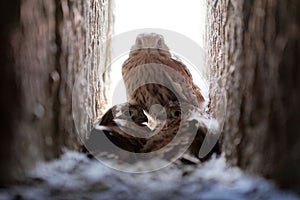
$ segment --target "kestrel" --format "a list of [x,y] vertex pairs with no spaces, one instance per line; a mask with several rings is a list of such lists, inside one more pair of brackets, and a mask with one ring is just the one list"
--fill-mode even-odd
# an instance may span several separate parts
[[89,139],[84,143],[88,151],[101,157],[121,159],[119,158],[121,155],[122,159],[129,159],[124,154],[123,150],[130,152],[137,152],[143,147],[146,142],[146,138],[152,131],[143,123],[146,123],[148,119],[139,105],[132,105],[128,103],[124,103],[122,104],[116,105],[109,109],[102,117],[94,126],[92,130]]
[[[140,159],[162,158],[171,161],[173,161],[180,157],[185,151],[194,157],[202,161],[206,160],[213,153],[218,151],[218,144],[212,143],[207,145],[214,145],[214,148],[203,157],[199,157],[199,150],[205,139],[208,135],[210,127],[206,124],[207,119],[203,119],[203,114],[201,109],[187,103],[171,102],[164,106],[164,108],[160,107],[153,111],[154,120],[156,121],[156,126],[151,130],[144,124],[149,120],[140,106],[127,103],[114,106],[105,113],[98,124],[94,126],[89,139],[86,143],[87,149],[98,156],[125,162],[132,163],[137,161],[137,157],[128,152],[140,154]],[[118,148],[113,148],[115,144]]]
[[151,106],[155,104],[159,104],[163,106],[167,105],[171,101],[177,101],[189,103],[197,107],[201,104],[204,100],[199,88],[194,83],[191,74],[186,66],[180,61],[172,57],[168,47],[165,43],[163,36],[155,33],[142,33],[137,36],[135,43],[132,47],[128,59],[122,64],[122,74],[125,85],[129,103],[138,105],[148,112]]
[[144,146],[144,147],[139,151],[143,153],[154,152],[162,148],[162,151],[157,151],[157,156],[170,160],[177,158],[187,150],[186,154],[187,153],[202,161],[206,160],[213,152],[218,153],[218,144],[213,143],[208,145],[213,145],[212,150],[208,154],[201,158],[199,156],[199,151],[202,144],[206,136],[211,137],[208,135],[209,129],[206,123],[204,123],[202,110],[192,105],[187,103],[171,102],[165,106],[165,108],[161,110],[156,112],[156,115],[154,115],[155,120],[159,121],[158,125],[154,131],[159,128],[159,132],[153,136],[149,138]]

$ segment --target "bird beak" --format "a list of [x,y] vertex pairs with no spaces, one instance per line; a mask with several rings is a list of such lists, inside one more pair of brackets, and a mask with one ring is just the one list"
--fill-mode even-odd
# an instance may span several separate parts
[[148,120],[147,124],[146,124],[152,132],[157,126],[158,125],[156,121],[148,112],[144,111],[144,114],[147,116]]
[[106,126],[100,125],[95,125],[94,128],[95,130],[102,131],[113,131],[111,129]]

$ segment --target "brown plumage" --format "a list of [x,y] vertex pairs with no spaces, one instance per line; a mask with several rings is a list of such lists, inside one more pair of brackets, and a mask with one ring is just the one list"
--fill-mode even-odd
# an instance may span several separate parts
[[[137,157],[125,152],[141,153],[139,159],[146,159],[159,157],[171,161],[173,161],[180,157],[186,150],[191,155],[203,161],[208,158],[213,153],[219,151],[217,143],[212,151],[207,155],[202,158],[198,157],[199,150],[210,128],[202,121],[202,113],[200,109],[188,103],[171,102],[165,105],[164,109],[158,110],[154,113],[154,119],[157,123],[156,127],[152,130],[143,124],[148,120],[140,106],[126,103],[114,106],[105,113],[101,119],[98,125],[96,125],[92,131],[91,136],[87,142],[87,149],[96,154],[100,152],[97,156],[113,159],[121,160],[130,163],[136,162]],[[112,148],[115,144],[118,148]]]
[[172,57],[166,44],[165,44],[163,36],[155,33],[145,34],[145,33],[137,36],[136,41],[131,50],[128,58],[124,63],[122,67],[122,74],[125,85],[129,103],[133,104],[137,104],[147,111],[148,111],[151,106],[155,104],[159,104],[163,106],[167,104],[171,101],[175,101],[186,102],[198,107],[204,100],[204,99],[198,87],[193,82],[192,76],[186,66],[181,62],[173,58]]
[[[154,118],[158,121],[158,125],[154,131],[159,130],[159,132],[147,140],[145,146],[139,151],[144,153],[151,152],[158,152],[153,154],[156,156],[161,157],[168,160],[172,160],[177,158],[186,151],[193,156],[199,159],[198,154],[200,148],[208,131],[206,125],[200,121],[202,114],[199,108],[187,103],[171,102],[166,105],[164,110],[158,111]],[[162,149],[162,151],[156,151],[160,149]]]
[[143,147],[146,142],[146,138],[151,132],[151,130],[143,123],[147,122],[147,118],[140,106],[136,105],[132,105],[127,103],[116,105],[109,109],[102,117],[94,126],[91,132],[89,139],[85,143],[86,149],[97,158],[101,158],[118,159],[116,160],[125,159],[132,159],[125,152],[136,152]]

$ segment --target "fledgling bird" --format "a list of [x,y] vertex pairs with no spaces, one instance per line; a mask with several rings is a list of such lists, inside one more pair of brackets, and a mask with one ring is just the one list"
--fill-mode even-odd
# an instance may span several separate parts
[[139,151],[143,146],[146,142],[146,138],[152,132],[145,124],[148,120],[141,107],[137,105],[132,105],[128,103],[124,103],[122,104],[116,105],[109,109],[102,117],[98,123],[94,125],[89,138],[85,143],[86,149],[97,156],[109,158],[120,159],[127,159],[125,154],[127,154],[122,151],[135,152]]
[[[97,152],[98,156],[117,160],[122,162],[133,163],[137,161],[137,157],[133,156],[129,152],[139,154],[138,160],[148,160],[154,158],[159,158],[171,161],[175,161],[185,153],[187,153],[202,161],[206,160],[213,153],[218,151],[218,144],[212,143],[210,138],[208,145],[208,151],[203,157],[199,157],[199,150],[209,132],[209,127],[206,122],[208,119],[203,119],[203,114],[200,109],[188,103],[170,102],[164,108],[158,107],[152,114],[157,124],[153,129],[149,129],[145,124],[148,119],[139,105],[131,105],[127,103],[114,106],[105,113],[101,119],[98,125],[95,125],[90,137],[86,143],[87,149],[93,152]],[[211,149],[210,145],[215,145]],[[118,147],[116,149],[114,145]]]
[[[213,140],[210,134],[210,128],[206,122],[210,120],[206,118],[203,120],[203,115],[202,110],[188,103],[171,102],[166,105],[164,109],[157,110],[156,114],[154,114],[154,119],[159,121],[158,125],[154,130],[155,132],[158,128],[160,131],[153,136],[149,138],[144,146],[139,152],[145,153],[158,151],[152,155],[157,156],[169,160],[174,160],[180,157],[183,153],[187,153],[196,158],[202,161],[204,161],[210,157],[212,153],[219,153],[218,147],[218,143],[213,143],[217,140]],[[206,141],[210,143],[205,142],[207,150],[208,150],[206,154],[200,157],[199,156],[199,151],[205,139],[207,137]],[[185,157],[191,160],[192,163],[196,160],[191,157]]]
[[150,107],[155,104],[165,105],[172,101],[176,101],[185,102],[193,105],[199,107],[204,100],[199,88],[194,83],[191,74],[186,66],[180,61],[172,57],[168,47],[165,43],[163,36],[155,33],[142,33],[137,36],[135,44],[132,47],[128,59],[122,64],[122,74],[125,85],[129,103],[141,106],[145,111],[149,112]]
[[101,125],[115,124],[117,123],[113,120],[119,119],[117,120],[124,120],[133,122],[140,126],[145,126],[144,122],[145,123],[148,120],[146,115],[144,114],[143,110],[140,106],[136,105],[133,105],[129,103],[123,103],[121,104],[115,105],[108,110],[101,118],[98,124]]

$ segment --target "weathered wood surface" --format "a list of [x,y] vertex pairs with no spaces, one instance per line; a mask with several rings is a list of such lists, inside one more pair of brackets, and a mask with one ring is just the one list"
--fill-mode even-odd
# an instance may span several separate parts
[[226,0],[208,1],[208,27],[207,38],[209,47],[211,83],[210,88],[211,110],[215,109],[218,104],[222,104],[218,96],[218,92],[227,92],[227,116],[223,136],[223,150],[231,163],[253,172],[275,179],[281,186],[292,187],[299,190],[300,180],[300,129],[299,125],[300,115],[300,71],[299,67],[300,59],[300,2],[296,0],[283,1],[277,0],[251,0],[247,1]]
[[[1,66],[0,83],[1,103],[0,108],[2,117],[0,154],[1,168],[1,183],[7,182],[13,176],[18,176],[38,160],[49,159],[56,157],[61,153],[63,147],[77,149],[80,143],[75,128],[72,112],[72,96],[74,83],[78,73],[83,69],[82,82],[86,83],[78,97],[80,106],[92,111],[88,115],[82,114],[78,121],[80,134],[85,135],[91,122],[98,114],[104,98],[102,77],[106,76],[103,72],[103,66],[107,61],[106,57],[109,53],[107,49],[108,37],[111,30],[110,23],[111,18],[110,1],[91,0],[83,1],[55,0],[14,0],[7,3],[1,2],[1,38]],[[74,118],[78,117],[75,112]]]

